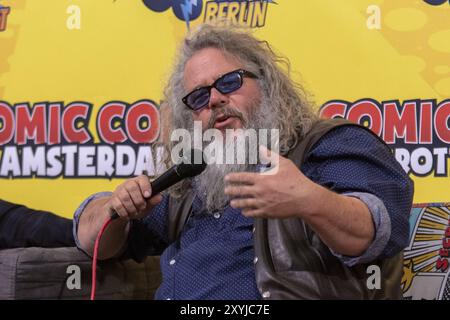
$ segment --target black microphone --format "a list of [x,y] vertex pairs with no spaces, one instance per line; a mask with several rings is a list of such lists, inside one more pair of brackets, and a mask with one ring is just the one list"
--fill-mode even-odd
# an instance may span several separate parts
[[[152,196],[165,190],[171,186],[186,178],[197,176],[205,170],[206,164],[203,157],[203,153],[197,149],[190,149],[190,158],[185,155],[182,159],[181,163],[173,166],[152,182],[151,181]],[[119,215],[114,211],[111,215],[111,220],[119,218]]]

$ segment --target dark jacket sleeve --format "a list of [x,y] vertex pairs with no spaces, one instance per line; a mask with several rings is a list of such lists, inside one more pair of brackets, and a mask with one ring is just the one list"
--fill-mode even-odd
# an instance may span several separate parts
[[0,249],[23,247],[63,247],[76,246],[72,234],[72,220],[62,217],[50,212],[31,209],[25,206],[0,200]]

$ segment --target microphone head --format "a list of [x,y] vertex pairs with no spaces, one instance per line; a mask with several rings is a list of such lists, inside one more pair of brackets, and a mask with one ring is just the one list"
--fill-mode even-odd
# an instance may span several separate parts
[[205,170],[207,165],[204,160],[203,151],[196,149],[191,149],[188,155],[185,154],[182,159],[181,163],[176,166],[176,171],[179,176],[184,179],[185,178],[197,176]]

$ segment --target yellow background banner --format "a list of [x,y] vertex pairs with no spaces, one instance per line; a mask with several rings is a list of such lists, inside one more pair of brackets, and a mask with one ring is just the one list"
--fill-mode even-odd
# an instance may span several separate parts
[[[0,99],[14,110],[17,104],[60,103],[65,107],[79,100],[92,105],[88,128],[93,137],[92,143],[99,143],[96,119],[100,108],[109,102],[120,101],[130,106],[139,100],[151,101],[157,108],[162,96],[162,90],[170,72],[177,45],[187,32],[205,21],[213,21],[219,18],[250,25],[258,38],[267,40],[277,51],[290,59],[294,79],[304,85],[313,95],[318,108],[329,101],[342,100],[352,103],[361,99],[372,99],[380,103],[384,101],[436,100],[436,106],[450,96],[450,4],[431,5],[423,1],[398,0],[394,1],[367,0],[279,0],[274,3],[227,1],[171,1],[172,7],[158,12],[148,7],[144,1],[110,0],[0,0],[0,6],[9,9],[9,14],[0,15],[5,22],[5,30],[0,32]],[[81,201],[93,192],[113,190],[124,178],[12,177],[0,176],[0,198],[70,217]],[[437,176],[433,173],[423,176],[411,175],[415,182],[415,202],[450,202],[450,181],[447,169],[445,175]],[[200,9],[198,16],[186,21],[179,18],[189,4],[193,13]],[[240,13],[250,9],[254,18],[250,20]],[[3,119],[0,131],[11,124]],[[163,1],[153,0],[154,6],[163,6]],[[440,147],[448,148],[448,144],[441,140]],[[449,165],[447,152],[445,168]],[[3,154],[6,143],[0,149]],[[419,142],[414,148],[422,147]]]

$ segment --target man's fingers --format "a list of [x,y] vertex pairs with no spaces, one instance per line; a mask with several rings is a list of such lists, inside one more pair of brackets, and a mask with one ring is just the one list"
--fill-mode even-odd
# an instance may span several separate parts
[[256,181],[258,178],[258,174],[254,173],[245,172],[242,172],[238,173],[231,173],[225,176],[225,181],[231,184],[240,184],[253,185]]
[[149,179],[147,176],[143,175],[142,175],[138,177],[137,177],[136,181],[140,187],[140,189],[144,198],[147,199],[151,197],[151,192],[152,192],[151,188],[151,184]]
[[151,195],[151,184],[147,176],[141,176],[130,179],[118,186],[110,201],[110,210],[116,212],[120,217],[134,219],[142,218],[154,206],[161,202],[162,196],[158,194],[154,196]]
[[118,187],[117,188],[112,197],[111,203],[114,209],[120,216],[132,218],[138,211],[127,189],[127,185],[129,185],[131,181],[127,181]]
[[257,217],[266,218],[266,215],[259,209],[244,209],[243,211],[242,209],[242,214],[247,217]]
[[147,204],[140,186],[137,180],[133,180],[126,184],[125,188],[128,193],[129,196],[133,202],[136,208],[140,211],[144,210],[146,208]]
[[247,198],[245,199],[235,199],[231,200],[230,204],[233,208],[238,209],[251,208],[255,209],[258,208],[258,200],[253,198]]
[[124,190],[119,197],[119,199],[123,206],[126,210],[130,218],[134,216],[139,210],[135,205],[129,194],[126,190]]
[[127,218],[129,217],[128,213],[126,209],[123,205],[121,201],[116,197],[113,197],[111,200],[111,210],[110,214],[115,212],[122,218]]
[[226,195],[233,197],[247,197],[254,196],[255,190],[256,189],[252,186],[244,185],[238,185],[234,186],[230,186],[226,187],[224,191]]

